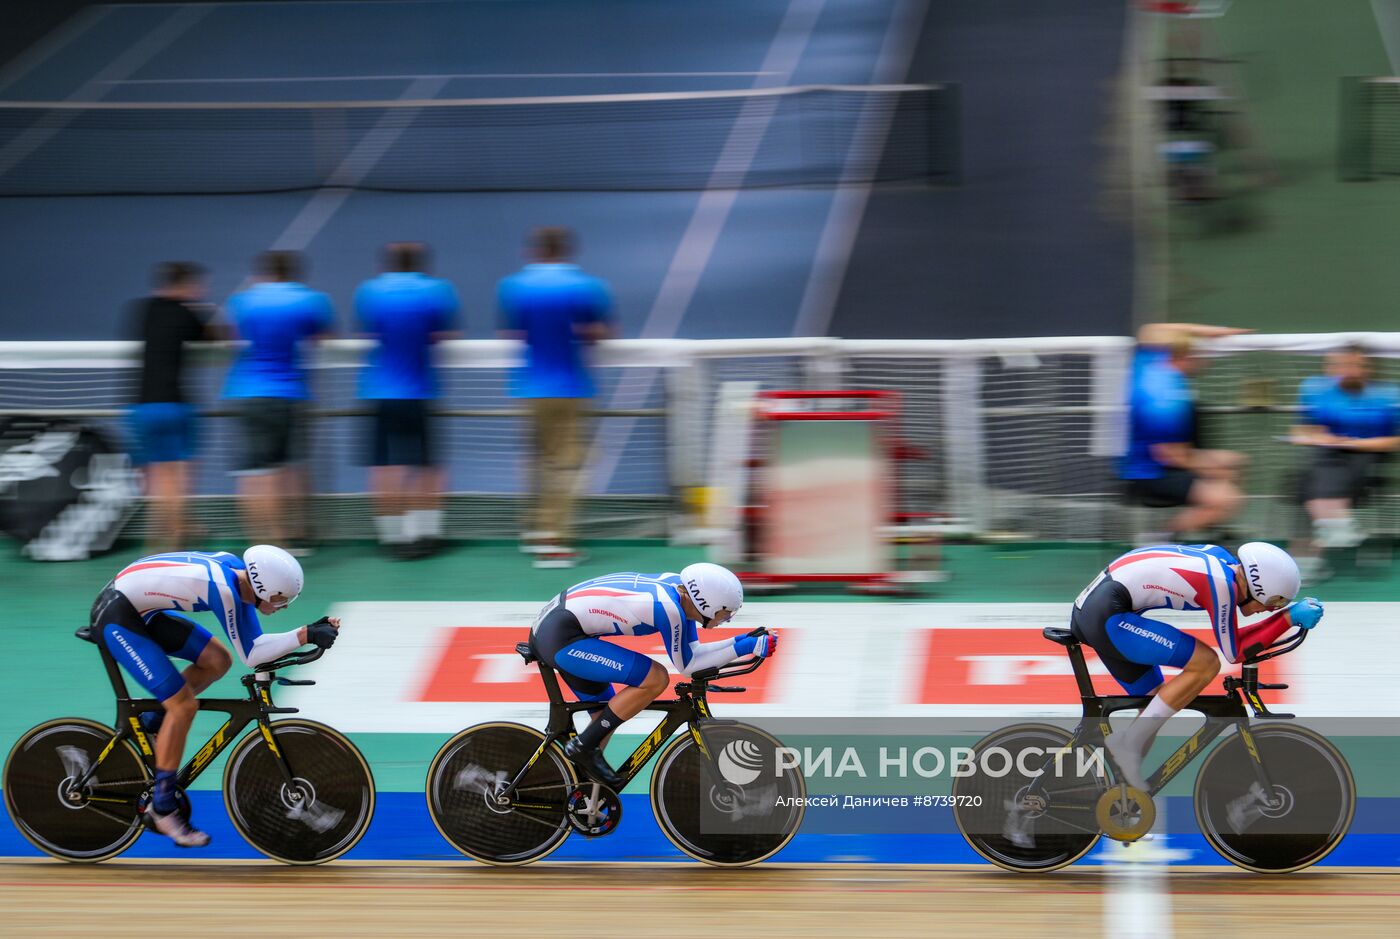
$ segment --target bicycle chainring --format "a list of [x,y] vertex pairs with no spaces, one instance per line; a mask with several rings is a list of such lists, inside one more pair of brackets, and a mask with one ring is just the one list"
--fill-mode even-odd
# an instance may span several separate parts
[[1126,843],[1137,841],[1149,832],[1155,822],[1155,804],[1147,793],[1127,785],[1119,785],[1107,789],[1100,797],[1096,806],[1096,820],[1103,833],[1114,840]]
[[566,817],[571,827],[585,837],[601,837],[614,831],[620,822],[622,815],[622,806],[619,796],[606,786],[591,782],[584,782],[571,789],[566,800]]

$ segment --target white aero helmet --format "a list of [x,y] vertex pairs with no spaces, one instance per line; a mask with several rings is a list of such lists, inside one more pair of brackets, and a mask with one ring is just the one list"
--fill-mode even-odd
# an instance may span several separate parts
[[245,551],[243,557],[249,582],[258,598],[271,603],[278,609],[286,608],[297,597],[303,588],[304,578],[302,567],[296,558],[282,548],[270,545],[253,545]]
[[1273,544],[1260,542],[1242,544],[1237,554],[1242,566],[1250,594],[1260,603],[1269,606],[1293,600],[1300,588],[1301,580],[1299,569],[1294,559],[1286,552]]
[[732,613],[738,612],[743,603],[743,587],[737,576],[726,568],[712,563],[702,562],[686,566],[680,573],[683,590],[706,621],[712,619],[722,610],[728,610]]

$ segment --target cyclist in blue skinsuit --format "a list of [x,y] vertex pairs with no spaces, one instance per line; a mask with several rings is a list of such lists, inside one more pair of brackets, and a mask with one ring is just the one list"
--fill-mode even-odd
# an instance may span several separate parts
[[[743,604],[742,586],[735,574],[715,564],[699,563],[687,566],[678,574],[617,573],[586,581],[566,589],[543,609],[531,630],[531,648],[543,661],[557,669],[580,700],[598,702],[593,722],[566,746],[565,753],[597,781],[619,791],[623,782],[605,761],[599,748],[607,736],[650,703],[668,686],[668,671],[651,658],[608,642],[610,637],[659,633],[677,670],[686,675],[749,655],[767,657],[777,649],[777,634],[732,637],[709,643],[699,642],[698,627],[722,626]],[[627,686],[614,695],[613,683]]]
[[[1213,648],[1164,622],[1142,614],[1155,609],[1200,610],[1208,614],[1220,652],[1230,663],[1239,662],[1251,645],[1268,644],[1294,625],[1312,629],[1323,616],[1323,605],[1312,597],[1294,602],[1301,580],[1296,563],[1285,551],[1269,543],[1253,542],[1241,545],[1236,556],[1215,545],[1155,545],[1128,552],[1109,564],[1078,596],[1071,617],[1071,629],[1076,638],[1095,649],[1103,663],[1130,695],[1152,695],[1152,699],[1126,731],[1110,734],[1106,742],[1130,785],[1146,791],[1140,764],[1157,733],[1167,720],[1204,690],[1220,671],[1220,659]],[[1266,612],[1275,614],[1241,627],[1238,619]],[[1164,680],[1162,666],[1182,669],[1179,675]]]
[[[148,732],[157,733],[155,748],[156,779],[149,814],[156,829],[183,848],[207,845],[208,835],[190,826],[178,813],[175,780],[189,727],[199,706],[195,696],[227,672],[232,660],[225,645],[184,612],[213,612],[244,664],[253,669],[309,643],[327,649],[335,640],[340,621],[330,617],[288,633],[263,634],[258,614],[269,615],[286,608],[301,591],[304,577],[299,562],[282,548],[256,544],[239,557],[228,553],[187,552],[152,555],[128,565],[101,591],[92,608],[90,628],[94,635],[149,694],[162,702],[163,712],[141,715]],[[176,670],[168,656],[191,662],[182,672]]]

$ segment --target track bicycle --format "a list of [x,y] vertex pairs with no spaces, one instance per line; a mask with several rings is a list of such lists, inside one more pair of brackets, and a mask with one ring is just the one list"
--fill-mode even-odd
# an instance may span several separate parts
[[[199,709],[225,712],[229,716],[178,772],[176,779],[181,812],[188,818],[189,806],[183,791],[235,740],[224,771],[223,792],[229,818],[242,836],[261,853],[288,864],[319,864],[339,857],[356,845],[368,828],[376,801],[371,769],[354,743],[329,726],[305,719],[270,719],[275,715],[295,714],[298,709],[273,704],[272,685],[313,686],[314,681],[276,677],[275,672],[316,660],[324,649],[286,655],[241,678],[247,698],[218,699],[198,698]],[[159,700],[130,698],[119,665],[91,627],[83,627],[76,636],[97,645],[117,700],[116,729],[84,718],[61,718],[40,724],[23,735],[13,747],[3,768],[4,804],[22,835],[42,852],[66,861],[96,862],[115,857],[131,846],[149,824],[146,817],[155,775],[153,737],[143,729],[139,714],[162,709]],[[238,737],[248,724],[256,724],[257,731]]]
[[[713,718],[706,695],[746,690],[712,682],[754,672],[765,660],[758,658],[700,671],[675,686],[676,698],[655,701],[646,708],[665,714],[659,725],[646,736],[618,771],[626,784],[639,774],[655,754],[658,761],[651,777],[650,800],[658,825],[675,847],[693,859],[718,867],[740,867],[758,863],[780,851],[796,833],[805,813],[806,785],[800,771],[777,760],[781,742],[756,726]],[[573,714],[598,707],[597,702],[565,702],[555,670],[537,657],[527,642],[515,645],[526,664],[537,664],[549,701],[549,718],[544,732],[519,723],[493,722],[469,727],[447,741],[431,763],[426,783],[429,813],[442,836],[463,854],[490,865],[513,866],[537,861],[557,849],[572,832],[595,838],[614,832],[621,820],[622,800],[610,788],[583,778],[562,748],[575,734]]]
[[[1186,765],[1205,755],[1195,783],[1193,800],[1197,824],[1211,847],[1232,864],[1258,873],[1287,873],[1320,862],[1341,842],[1351,824],[1356,804],[1356,786],[1348,762],[1332,743],[1308,728],[1282,723],[1251,724],[1251,718],[1288,721],[1295,715],[1269,711],[1258,692],[1288,688],[1287,684],[1261,683],[1258,664],[1294,650],[1308,637],[1306,630],[1245,650],[1241,676],[1224,678],[1224,695],[1200,695],[1184,708],[1205,714],[1206,721],[1147,778],[1148,793],[1127,786],[1104,741],[1112,712],[1145,708],[1151,696],[1100,696],[1094,691],[1081,646],[1068,629],[1044,628],[1043,636],[1067,649],[1082,701],[1082,720],[1072,733],[1048,724],[1015,725],[992,733],[974,745],[974,774],[955,780],[954,795],[980,796],[980,800],[954,799],[954,813],[960,831],[976,852],[994,864],[1013,871],[1044,872],[1067,866],[1087,854],[1103,834],[1128,844],[1149,832],[1156,818],[1153,800]],[[996,748],[1015,755],[1030,751],[1043,754],[996,777],[985,771],[981,755]],[[1079,759],[1083,754],[1099,754],[1101,760]],[[1210,745],[1228,731],[1234,731],[1212,749]]]

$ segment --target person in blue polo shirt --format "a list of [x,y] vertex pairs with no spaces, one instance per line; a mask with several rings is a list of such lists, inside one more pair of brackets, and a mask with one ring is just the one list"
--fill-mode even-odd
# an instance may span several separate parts
[[239,475],[249,534],[266,543],[288,544],[305,538],[303,501],[307,486],[300,464],[306,455],[306,408],[310,393],[300,350],[303,341],[332,331],[335,313],[328,297],[302,283],[304,262],[297,252],[267,251],[258,258],[256,283],[230,297],[226,309],[238,335],[247,343],[227,376],[224,395],[238,406],[245,450]]
[[522,540],[522,549],[535,555],[535,567],[559,568],[575,566],[581,557],[573,543],[573,509],[584,452],[581,424],[595,389],[584,360],[584,347],[609,335],[610,292],[607,284],[573,264],[574,240],[568,228],[542,227],[531,233],[528,249],[532,262],[498,284],[501,335],[525,341],[524,359],[513,375],[512,396],[528,400],[533,427],[533,449],[529,469],[532,479],[533,503]]
[[1354,503],[1368,491],[1389,454],[1400,448],[1400,388],[1391,383],[1372,381],[1370,364],[1362,347],[1352,346],[1328,356],[1327,374],[1305,379],[1300,386],[1298,423],[1292,430],[1291,441],[1314,451],[1302,485],[1302,498],[1313,524],[1312,538],[1297,549],[1298,561],[1314,578],[1327,573],[1317,549],[1357,547],[1366,537],[1352,515]]
[[1195,394],[1190,381],[1200,362],[1191,349],[1193,339],[1237,334],[1248,330],[1183,323],[1152,323],[1140,330],[1133,362],[1129,394],[1129,448],[1120,465],[1120,477],[1126,481],[1129,498],[1140,504],[1153,508],[1182,507],[1167,523],[1169,530],[1151,540],[1179,541],[1184,534],[1211,529],[1235,516],[1243,500],[1237,481],[1246,459],[1234,451],[1204,449],[1199,445]]
[[437,391],[431,356],[431,345],[451,334],[458,309],[457,293],[449,282],[426,275],[429,249],[422,243],[402,242],[384,246],[383,273],[361,284],[355,295],[356,314],[362,331],[378,340],[361,378],[360,395],[375,404],[374,424],[369,455],[372,482],[376,495],[376,525],[381,543],[401,558],[424,557],[434,552],[442,540],[441,477],[434,464],[427,410]]

